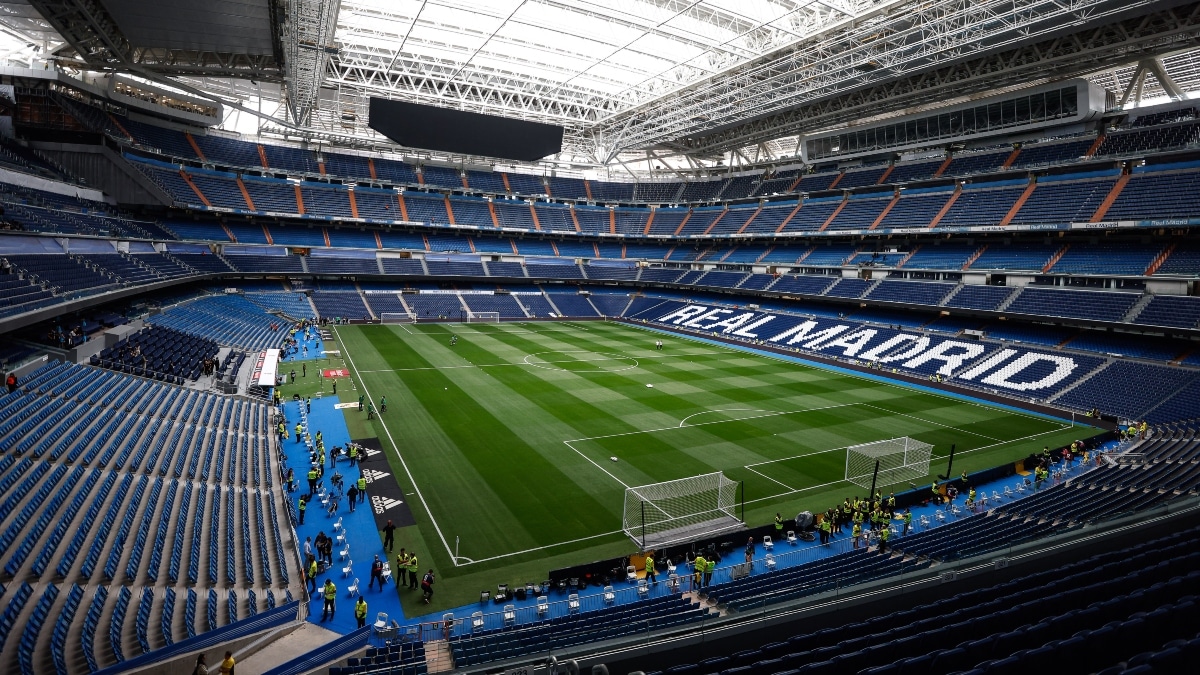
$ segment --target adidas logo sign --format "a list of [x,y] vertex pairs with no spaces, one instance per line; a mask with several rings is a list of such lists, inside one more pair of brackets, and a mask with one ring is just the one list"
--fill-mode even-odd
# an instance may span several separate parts
[[362,470],[362,477],[369,483],[371,483],[386,477],[390,475],[390,473],[371,469]]
[[379,454],[382,454],[381,451],[369,448],[363,448],[363,451],[367,457],[372,457]]
[[404,502],[401,500],[376,496],[372,496],[372,505],[374,513],[378,515],[382,515],[388,510],[400,505]]

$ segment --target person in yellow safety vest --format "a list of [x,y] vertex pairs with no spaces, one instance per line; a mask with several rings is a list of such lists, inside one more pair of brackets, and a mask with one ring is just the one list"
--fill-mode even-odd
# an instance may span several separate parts
[[890,536],[890,529],[886,527],[879,532],[879,549],[880,553],[886,553],[887,543]]
[[365,501],[365,497],[367,485],[365,477],[360,477],[357,481],[357,485],[359,492],[358,500],[361,503]]
[[303,428],[301,423],[297,423],[295,427],[295,431],[297,438],[297,442],[303,442],[302,434]]
[[308,497],[311,498],[316,492],[317,482],[319,474],[315,468],[311,468],[307,474],[307,478],[309,485],[309,490]]
[[652,555],[648,555],[645,559],[645,577],[649,583],[656,584],[656,577],[655,562]]
[[355,605],[355,617],[357,621],[357,627],[360,628],[365,627],[366,623],[367,610],[367,604],[363,596],[360,595]]
[[912,515],[911,508],[907,508],[905,512],[903,518],[903,528],[902,535],[907,535],[912,521]]
[[419,566],[417,553],[412,552],[409,557],[408,569],[409,577],[409,588],[414,590],[419,587],[418,580]]
[[330,579],[326,579],[323,589],[323,593],[324,601],[322,617],[321,621],[325,621],[327,617],[332,619],[335,614],[336,608],[335,603],[337,591],[336,587]]
[[710,585],[712,577],[717,565],[717,561],[714,559],[706,561],[704,580],[704,584],[706,587]]
[[311,558],[309,561],[308,571],[308,579],[309,593],[311,594],[316,592],[316,577],[318,570],[317,562],[315,558]]
[[299,500],[298,510],[299,512],[299,524],[302,525],[304,524],[304,520],[307,507],[307,502],[305,497],[301,496]]
[[858,550],[862,531],[861,524],[855,523],[852,529],[853,548]]
[[694,583],[696,587],[700,586],[703,579],[703,575],[707,567],[705,559],[701,556],[697,555],[693,563],[694,575]]
[[939,491],[937,482],[933,481],[931,484],[931,501],[934,503],[941,503],[941,495]]
[[783,527],[783,520],[780,513],[777,512],[774,522],[776,531],[778,533],[782,531]]
[[357,447],[351,444],[348,454],[350,461],[351,467],[356,463],[358,456]]
[[831,531],[831,518],[823,518],[819,524],[820,534],[820,540],[822,545],[828,545],[830,541]]
[[397,587],[403,587],[407,581],[408,554],[403,546],[396,558],[396,567],[398,571],[399,579],[397,579]]

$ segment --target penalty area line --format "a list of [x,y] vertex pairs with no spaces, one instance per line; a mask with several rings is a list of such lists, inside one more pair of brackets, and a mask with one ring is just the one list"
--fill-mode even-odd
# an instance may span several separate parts
[[566,445],[594,466],[603,472],[615,481],[621,484],[624,488],[629,489],[631,486],[622,481],[571,444],[575,441],[563,441],[565,445]]
[[623,530],[615,530],[617,531],[608,532],[542,546],[509,553],[501,554],[477,560],[470,559],[463,556],[459,559],[470,561],[457,566],[467,566],[473,564],[479,564],[502,559],[574,544],[599,538],[608,537],[619,534],[623,534]]

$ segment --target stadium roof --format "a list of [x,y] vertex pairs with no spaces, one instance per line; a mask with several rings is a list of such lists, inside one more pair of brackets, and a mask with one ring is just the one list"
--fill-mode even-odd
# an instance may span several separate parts
[[[1111,88],[1126,86],[1140,60],[1168,54],[1167,68],[1184,91],[1199,84],[1191,51],[1200,46],[1200,3],[1171,0],[295,0],[221,0],[199,3],[176,0],[28,0],[68,44],[56,53],[60,66],[125,71],[153,78],[170,77],[186,88],[208,90],[232,108],[251,91],[285,99],[264,130],[340,143],[387,144],[367,127],[368,98],[376,96],[560,124],[568,129],[562,160],[609,166],[640,160],[695,167],[740,154],[784,158],[802,133],[1052,79],[1085,75]],[[1155,95],[1157,80],[1147,77],[1145,96]]]

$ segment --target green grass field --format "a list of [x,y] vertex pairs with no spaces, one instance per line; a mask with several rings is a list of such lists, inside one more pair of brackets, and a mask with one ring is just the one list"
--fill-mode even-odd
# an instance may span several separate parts
[[[446,603],[471,599],[505,573],[514,581],[541,579],[549,569],[632,553],[635,548],[620,530],[625,487],[719,471],[744,484],[746,521],[752,526],[769,522],[776,512],[822,509],[864,490],[843,481],[846,445],[907,435],[934,445],[933,473],[945,471],[950,444],[957,444],[954,471],[983,469],[1027,456],[1033,450],[1091,435],[1091,431],[1051,420],[618,323],[546,323],[356,326],[336,329],[346,362],[356,382],[376,404],[386,395],[389,410],[380,423],[363,421],[364,413],[346,411],[353,435],[378,435],[419,523],[400,539],[431,556],[444,579],[480,579],[441,596]],[[451,564],[457,537],[459,541],[458,566]],[[663,338],[665,350],[655,351],[653,341]]]

